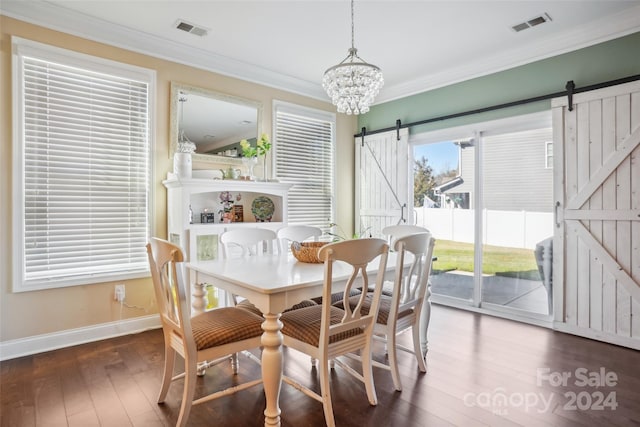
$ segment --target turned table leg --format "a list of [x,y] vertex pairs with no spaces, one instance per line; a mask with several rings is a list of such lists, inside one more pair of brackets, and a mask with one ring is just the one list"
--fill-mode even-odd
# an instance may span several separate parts
[[264,314],[265,320],[262,325],[263,333],[261,341],[263,346],[262,357],[262,369],[263,385],[266,399],[265,420],[265,426],[280,426],[280,417],[281,411],[279,405],[279,398],[283,373],[283,356],[282,347],[283,339],[281,331],[282,323],[280,320],[280,314]]

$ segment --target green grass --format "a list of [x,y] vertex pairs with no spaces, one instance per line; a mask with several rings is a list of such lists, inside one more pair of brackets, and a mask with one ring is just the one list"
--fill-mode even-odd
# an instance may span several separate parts
[[[498,275],[534,280],[540,280],[540,277],[534,255],[533,250],[483,245],[483,274]],[[443,271],[459,270],[469,272],[473,272],[474,259],[473,244],[444,240],[437,240],[434,250],[434,256],[439,259],[433,263],[434,272]]]

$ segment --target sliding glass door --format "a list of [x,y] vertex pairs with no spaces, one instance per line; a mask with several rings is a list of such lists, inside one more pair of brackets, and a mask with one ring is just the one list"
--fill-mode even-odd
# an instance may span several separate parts
[[473,163],[468,163],[469,158],[473,160],[473,145],[468,139],[459,141],[445,141],[415,146],[414,151],[414,207],[417,224],[427,228],[437,237],[433,255],[437,258],[433,265],[432,284],[432,293],[453,302],[462,301],[467,304],[474,302],[474,238],[475,230],[471,196],[472,192],[472,180],[461,176],[461,171],[473,175]]
[[551,237],[553,233],[553,205],[552,196],[553,174],[553,157],[549,116],[545,114],[532,119],[488,123],[450,131],[451,139],[437,139],[437,135],[417,137],[412,141],[414,161],[414,205],[416,224],[430,229],[436,238],[432,283],[433,302],[500,312],[507,316],[545,319],[551,307]]
[[485,135],[481,138],[482,150],[481,186],[482,190],[482,305],[492,304],[494,309],[516,310],[548,315],[550,283],[544,283],[544,250],[550,249],[553,230],[552,209],[553,205],[552,188],[553,181],[551,128],[545,128],[493,135]]

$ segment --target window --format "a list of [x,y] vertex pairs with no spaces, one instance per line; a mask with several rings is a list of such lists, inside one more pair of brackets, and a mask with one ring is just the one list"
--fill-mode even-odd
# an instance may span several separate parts
[[545,142],[545,169],[549,169],[553,168],[553,142],[551,141],[547,141],[549,142]]
[[26,40],[13,38],[14,125],[13,192],[14,206],[14,268],[13,272],[14,292],[86,284],[148,276],[148,265],[145,246],[150,234],[150,119],[151,89],[155,87],[155,74],[151,71],[47,46]]
[[335,118],[334,114],[276,101],[274,105],[274,133],[275,173],[279,181],[293,184],[288,193],[288,223],[293,224],[305,224],[325,228],[334,220]]

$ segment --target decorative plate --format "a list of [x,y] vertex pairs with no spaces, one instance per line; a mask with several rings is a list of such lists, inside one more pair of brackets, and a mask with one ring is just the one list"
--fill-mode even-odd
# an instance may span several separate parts
[[275,206],[272,200],[265,196],[258,196],[252,203],[251,210],[256,219],[256,221],[261,222],[270,222],[275,210]]

